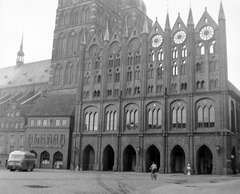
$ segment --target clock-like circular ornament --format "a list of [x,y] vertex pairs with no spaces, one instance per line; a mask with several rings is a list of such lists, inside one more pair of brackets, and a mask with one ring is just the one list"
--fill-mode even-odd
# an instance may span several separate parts
[[199,34],[199,35],[202,40],[208,40],[212,38],[214,34],[214,29],[210,26],[206,26],[202,28]]
[[181,30],[181,31],[176,32],[174,36],[174,41],[176,44],[180,44],[184,42],[186,39],[186,33],[185,32]]
[[118,42],[116,41],[114,42],[110,45],[110,52],[113,54],[115,54],[119,52],[120,50],[120,46]]
[[156,47],[155,48],[160,46],[162,44],[163,40],[162,36],[160,35],[155,35],[152,39],[152,47]]
[[129,43],[129,47],[131,51],[135,51],[138,50],[141,44],[140,40],[138,38],[135,38],[131,39]]

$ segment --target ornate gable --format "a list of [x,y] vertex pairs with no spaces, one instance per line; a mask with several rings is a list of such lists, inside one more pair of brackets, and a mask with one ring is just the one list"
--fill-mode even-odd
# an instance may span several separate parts
[[157,47],[161,46],[164,40],[163,37],[164,39],[164,32],[157,20],[156,21],[151,29],[148,37],[149,47],[154,46],[152,47]]
[[187,30],[186,26],[183,22],[180,16],[180,13],[173,27],[172,32],[172,40],[174,44],[180,44],[184,43],[187,37],[186,38]]
[[132,31],[128,39],[128,43],[130,51],[134,52],[138,50],[139,50],[140,47],[142,42],[141,39],[141,33],[137,27],[135,26]]

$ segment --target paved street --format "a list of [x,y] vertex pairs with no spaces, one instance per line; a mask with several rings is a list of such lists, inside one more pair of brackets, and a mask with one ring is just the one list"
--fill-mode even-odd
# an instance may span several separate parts
[[240,176],[226,176],[204,175],[195,175],[189,176],[182,174],[158,174],[157,180],[151,180],[149,173],[119,172],[88,172],[90,171],[76,172],[72,173],[71,171],[63,170],[52,170],[36,169],[32,172],[18,172],[20,171],[11,172],[4,169],[0,169],[0,193],[9,194],[39,194],[115,194],[183,194],[203,194],[240,194]]

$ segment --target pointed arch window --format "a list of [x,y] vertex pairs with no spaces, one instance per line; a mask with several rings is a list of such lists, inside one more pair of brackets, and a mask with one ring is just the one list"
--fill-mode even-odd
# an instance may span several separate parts
[[161,79],[162,77],[163,79],[163,66],[161,62],[158,66],[157,71],[157,77]]
[[187,48],[185,44],[182,48],[182,57],[185,58],[187,57]]
[[159,93],[162,92],[162,85],[157,85],[157,91],[155,92]]
[[121,58],[119,53],[116,57],[115,67],[116,66],[120,66]]
[[172,53],[172,57],[173,59],[177,59],[178,57],[178,52],[177,47],[174,47]]
[[197,127],[200,128],[210,128],[215,127],[215,111],[213,101],[209,100],[203,100],[199,102],[198,101],[197,110]]
[[140,64],[141,62],[141,56],[139,51],[138,51],[135,56],[135,64]]
[[235,119],[235,107],[233,101],[231,101],[231,130],[234,134],[236,132],[235,129],[235,124],[236,126]]
[[152,63],[149,67],[148,72],[148,78],[153,78],[154,76],[154,71]]
[[113,60],[114,62],[113,57],[112,55],[110,56],[109,57],[109,62],[108,66],[111,67],[113,67]]
[[187,116],[186,111],[186,107],[185,107],[186,105],[182,102],[175,102],[172,106],[172,128],[175,129],[173,128],[177,129],[181,129],[186,128],[186,123],[187,119],[186,114]]
[[115,75],[115,82],[119,82],[120,80],[120,74],[119,69],[117,69]]
[[164,54],[163,49],[159,49],[158,54],[158,61],[160,61],[164,60]]
[[66,13],[64,14],[63,23],[63,27],[67,27],[68,23],[68,13]]
[[203,43],[199,43],[200,53],[202,55],[206,54],[205,53],[205,45],[204,47]]
[[68,52],[69,54],[73,54],[75,49],[74,50],[74,46],[76,41],[76,35],[73,31],[69,37],[68,46]]
[[66,39],[64,36],[62,39],[61,46],[62,44],[61,49],[61,55],[64,55],[66,52]]
[[210,50],[210,54],[211,54],[215,53],[216,41],[215,40],[211,42],[209,50]]
[[160,107],[160,104],[156,103],[151,103],[153,104],[148,105],[147,111],[148,117],[148,129],[152,129],[150,130],[157,129],[161,129],[162,123],[162,111]]
[[85,122],[84,120],[85,126],[85,130],[88,131],[97,131],[98,129],[98,113],[96,109],[97,108],[89,108],[89,109],[85,111]]
[[183,60],[182,63],[181,70],[181,74],[184,75],[187,73],[187,66],[186,68],[187,64],[186,66],[186,60]]
[[73,71],[74,73],[73,69],[73,65],[72,64],[68,64],[66,68],[66,77],[65,75],[66,79],[66,84],[72,84],[73,82]]
[[133,58],[132,53],[128,53],[128,65],[132,65],[133,63]]
[[138,128],[138,110],[136,105],[130,104],[132,105],[128,105],[126,108],[125,113],[126,129],[129,130],[134,130]]
[[74,16],[74,24],[77,25],[78,25],[79,21],[79,12],[80,11],[76,10]]
[[86,22],[86,23],[90,21],[90,9],[88,7],[86,10],[86,16],[85,14]]
[[132,70],[129,66],[127,73],[127,81],[132,81]]
[[172,75],[174,76],[178,75],[178,71],[177,62],[175,62],[177,61],[173,62],[172,71]]
[[149,63],[150,62],[154,62],[155,57],[154,54],[154,50],[150,50],[148,56]]

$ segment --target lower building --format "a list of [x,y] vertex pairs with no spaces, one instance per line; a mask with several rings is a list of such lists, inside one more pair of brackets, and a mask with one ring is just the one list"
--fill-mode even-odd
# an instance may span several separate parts
[[28,116],[28,124],[26,127],[26,133],[25,150],[29,150],[30,152],[35,153],[37,161],[36,166],[38,168],[63,168],[65,169],[70,168],[71,148],[72,138],[72,133],[74,125],[75,95],[75,91],[53,91],[49,92],[46,96],[38,101],[35,105],[33,109]]

